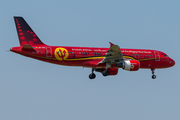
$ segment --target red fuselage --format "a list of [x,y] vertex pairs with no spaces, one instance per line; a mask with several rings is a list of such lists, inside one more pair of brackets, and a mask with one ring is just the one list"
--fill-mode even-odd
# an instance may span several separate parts
[[116,75],[118,72],[118,68],[121,68],[125,70],[132,71],[136,71],[140,69],[138,68],[142,68],[151,69],[152,73],[152,78],[155,79],[157,75],[154,75],[154,70],[160,68],[167,68],[172,66],[175,64],[174,60],[169,57],[164,53],[160,51],[155,50],[135,49],[120,49],[118,45],[114,45],[113,43],[110,43],[110,48],[106,48],[84,47],[78,47],[56,46],[49,46],[43,43],[27,23],[22,17],[19,17],[15,16],[14,19],[19,40],[20,46],[21,47],[15,47],[11,48],[11,51],[16,53],[42,61],[60,65],[73,66],[79,66],[92,68],[92,72],[89,76],[90,79],[94,79],[96,76],[93,71],[100,72],[101,72],[103,76]]
[[[95,61],[99,62],[103,60],[109,48],[105,48],[85,47],[76,47],[56,46],[48,46],[44,45],[46,46],[32,46],[35,51],[32,51],[22,50],[22,47],[15,47],[11,48],[11,51],[25,56],[40,60],[46,62],[52,63],[60,65],[73,66],[77,66],[88,67],[93,68],[91,67],[100,68],[105,68],[106,66],[105,64],[101,64],[96,66]],[[169,57],[163,52],[155,50],[139,49],[120,49],[122,53],[124,59],[127,59],[136,60],[140,62],[140,68],[151,68],[149,69],[166,68],[171,67],[175,64],[174,60]],[[112,64],[111,68],[117,68],[116,65]],[[89,61],[94,61],[92,62]]]

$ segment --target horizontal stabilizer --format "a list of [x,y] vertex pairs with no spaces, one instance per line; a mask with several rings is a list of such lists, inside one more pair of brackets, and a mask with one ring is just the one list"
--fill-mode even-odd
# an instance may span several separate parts
[[37,51],[33,49],[31,45],[27,44],[25,45],[23,45],[22,50],[25,51],[31,52],[35,51]]

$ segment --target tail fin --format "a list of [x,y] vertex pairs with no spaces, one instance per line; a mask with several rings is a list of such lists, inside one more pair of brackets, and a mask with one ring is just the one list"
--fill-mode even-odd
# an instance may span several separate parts
[[45,45],[38,37],[27,23],[22,17],[14,17],[15,22],[18,36],[19,37],[19,41],[21,46],[26,45],[28,44],[32,46],[37,45]]

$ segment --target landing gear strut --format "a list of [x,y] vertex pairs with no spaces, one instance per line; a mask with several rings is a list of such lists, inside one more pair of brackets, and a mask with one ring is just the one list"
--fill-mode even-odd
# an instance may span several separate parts
[[108,76],[109,75],[109,71],[107,70],[110,66],[111,68],[111,63],[109,62],[106,63],[106,68],[102,73],[103,76]]
[[96,77],[95,73],[94,75],[94,70],[96,69],[92,68],[92,72],[93,73],[89,74],[89,78],[91,79],[95,79]]
[[151,69],[152,73],[152,79],[156,79],[156,75],[154,75],[155,71],[154,73],[155,69],[153,68]]

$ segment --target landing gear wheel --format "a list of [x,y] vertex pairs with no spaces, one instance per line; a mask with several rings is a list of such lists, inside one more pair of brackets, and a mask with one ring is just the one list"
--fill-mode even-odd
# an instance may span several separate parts
[[96,77],[97,76],[93,73],[89,74],[89,76],[90,79],[95,79]]
[[156,75],[152,75],[152,79],[156,79]]
[[155,71],[155,68],[151,68],[152,74],[152,79],[156,79],[156,75],[154,75]]
[[107,70],[102,72],[103,76],[108,76],[109,75],[109,71]]

